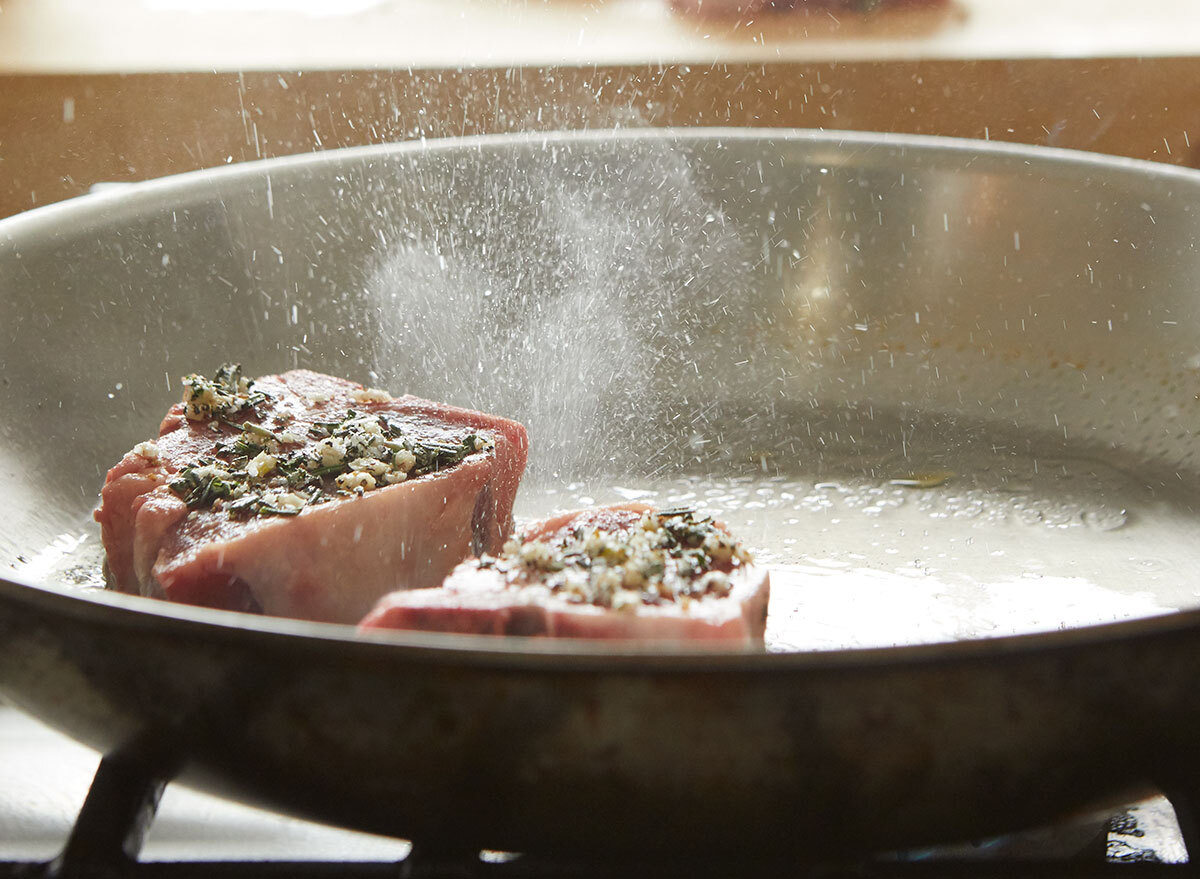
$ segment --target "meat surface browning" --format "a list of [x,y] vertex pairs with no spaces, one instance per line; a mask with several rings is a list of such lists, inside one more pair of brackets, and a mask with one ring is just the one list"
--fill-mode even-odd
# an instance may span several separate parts
[[529,527],[503,547],[499,555],[484,555],[461,562],[440,588],[396,592],[385,596],[363,620],[360,629],[404,629],[479,634],[650,640],[719,640],[726,643],[762,644],[769,593],[769,576],[723,526],[691,510],[656,511],[643,504],[623,504],[561,515]]
[[213,380],[190,375],[184,400],[169,409],[155,441],[139,444],[108,472],[96,518],[100,524],[110,585],[119,590],[199,605],[321,621],[355,623],[384,594],[394,589],[438,586],[459,561],[473,553],[498,552],[512,528],[512,506],[529,447],[524,427],[510,420],[408,396],[398,398],[337,378],[301,369],[248,382],[233,368],[223,368]]

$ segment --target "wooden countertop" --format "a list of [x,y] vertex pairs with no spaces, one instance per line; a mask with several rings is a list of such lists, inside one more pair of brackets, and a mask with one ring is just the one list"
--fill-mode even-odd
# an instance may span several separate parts
[[[67,73],[348,69],[533,65],[756,63],[879,60],[1144,57],[1200,55],[1200,3],[1195,0],[936,0],[933,5],[860,14],[805,8],[723,20],[679,13],[665,0],[90,0],[0,0],[0,73]],[[700,0],[710,4],[737,0]]]
[[907,132],[1046,144],[1200,167],[1200,0],[938,0],[922,0],[930,5],[857,14],[801,9],[732,21],[681,14],[670,3],[728,3],[740,0],[0,0],[0,217],[82,193],[97,182],[138,180],[226,163],[365,143],[514,130],[649,125],[746,125]]

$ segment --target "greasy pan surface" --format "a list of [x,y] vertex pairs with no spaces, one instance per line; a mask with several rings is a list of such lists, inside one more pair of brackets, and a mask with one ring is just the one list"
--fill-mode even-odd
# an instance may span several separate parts
[[[204,172],[35,211],[0,225],[0,491],[9,503],[0,541],[0,689],[16,702],[87,742],[106,749],[149,736],[188,780],[317,818],[442,844],[514,849],[779,851],[817,838],[866,850],[997,832],[1144,786],[1195,737],[1200,620],[1186,569],[1114,587],[1132,621],[1075,628],[1076,617],[1033,627],[1065,630],[998,638],[991,623],[955,632],[968,640],[884,649],[796,650],[780,621],[769,655],[403,635],[357,640],[349,629],[208,612],[80,589],[97,568],[88,518],[106,467],[153,430],[181,374],[240,358],[251,375],[301,365],[519,418],[531,428],[531,466],[517,510],[531,516],[600,487],[670,492],[760,478],[853,485],[938,484],[952,474],[1000,494],[1026,460],[1086,483],[1051,483],[1058,507],[1022,501],[1051,530],[1080,490],[1103,538],[1084,545],[1047,530],[1022,538],[1066,566],[1140,534],[1130,496],[1166,504],[1145,536],[1164,555],[1185,530],[1196,485],[1196,208],[1200,179],[1187,172],[1092,156],[928,139],[801,132],[653,131],[478,139],[336,152]],[[782,574],[803,570],[768,506],[755,531]],[[816,597],[784,586],[790,615],[817,616]],[[830,519],[805,558],[835,552],[839,521]],[[945,640],[900,632],[884,644]]]

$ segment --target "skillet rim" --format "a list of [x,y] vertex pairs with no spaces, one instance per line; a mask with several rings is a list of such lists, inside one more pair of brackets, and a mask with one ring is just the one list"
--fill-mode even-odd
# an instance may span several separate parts
[[[1149,638],[1200,628],[1200,607],[1132,619],[1049,631],[898,646],[770,653],[750,648],[712,649],[712,645],[671,643],[646,646],[586,640],[515,638],[399,631],[359,634],[352,626],[221,611],[106,591],[34,582],[7,572],[0,578],[0,604],[15,603],[117,629],[166,627],[167,632],[246,643],[265,641],[268,646],[304,642],[308,649],[341,651],[351,657],[395,656],[410,660],[547,671],[755,672],[916,665],[981,660],[1007,655],[1070,650],[1106,643]],[[0,252],[17,247],[20,237],[38,235],[60,238],[62,229],[102,218],[111,222],[169,202],[183,206],[185,194],[242,181],[269,180],[272,173],[462,151],[534,146],[540,148],[619,141],[673,142],[682,146],[715,141],[781,142],[838,149],[852,144],[867,153],[882,149],[903,155],[913,150],[917,166],[936,167],[936,157],[968,156],[967,168],[979,159],[1026,166],[1028,175],[1066,168],[1080,175],[1103,171],[1105,186],[1124,185],[1150,196],[1145,184],[1175,182],[1200,189],[1199,170],[1137,159],[1052,147],[927,135],[788,128],[666,127],[501,133],[365,145],[223,165],[123,185],[120,189],[83,195],[0,219]]]
[[1020,160],[1035,174],[1039,167],[1064,166],[1079,170],[1092,168],[1123,176],[1136,173],[1139,191],[1149,178],[1173,179],[1200,187],[1200,169],[1064,148],[944,136],[796,128],[683,127],[568,130],[487,134],[363,145],[221,165],[141,181],[122,183],[110,190],[85,194],[28,210],[0,220],[0,246],[13,244],[14,234],[34,234],[43,226],[57,238],[61,214],[88,217],[92,212],[110,217],[124,213],[137,213],[144,204],[170,192],[193,189],[211,189],[213,183],[232,182],[240,178],[258,178],[275,170],[337,164],[344,160],[389,159],[398,156],[452,152],[466,147],[481,150],[518,144],[551,145],[586,144],[609,141],[673,141],[679,143],[731,140],[750,141],[782,141],[838,148],[851,144],[863,147],[866,154],[877,149],[915,150],[923,157],[941,154],[973,156],[965,164],[969,168],[978,158]]
[[594,640],[516,637],[399,631],[358,633],[354,626],[266,616],[198,607],[100,589],[23,582],[6,575],[0,578],[0,614],[5,604],[15,603],[56,616],[67,615],[113,631],[159,629],[157,634],[231,642],[243,648],[259,641],[264,648],[292,648],[303,642],[306,650],[340,652],[348,661],[377,659],[387,654],[399,661],[552,672],[754,673],[912,667],[995,660],[1001,657],[1068,652],[1108,644],[1153,639],[1200,629],[1200,608],[1172,611],[1153,616],[1032,633],[896,646],[783,652],[773,653],[746,647],[717,650],[688,643],[663,643],[641,646]]

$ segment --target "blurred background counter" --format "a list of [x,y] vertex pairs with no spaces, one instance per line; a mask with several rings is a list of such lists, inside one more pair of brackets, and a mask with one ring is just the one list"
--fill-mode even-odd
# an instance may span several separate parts
[[405,139],[528,129],[662,125],[749,125],[913,132],[1043,144],[1200,166],[1200,3],[1190,0],[929,0],[897,9],[800,8],[723,17],[684,11],[658,0],[0,0],[0,217],[82,193],[98,182],[130,181],[256,158]]

